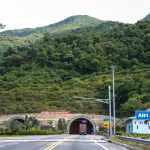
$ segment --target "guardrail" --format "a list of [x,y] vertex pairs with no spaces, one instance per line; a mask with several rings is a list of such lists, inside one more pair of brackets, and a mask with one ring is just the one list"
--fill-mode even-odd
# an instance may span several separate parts
[[116,135],[115,138],[117,138],[121,140],[133,142],[134,143],[146,145],[149,149],[150,147],[150,140],[141,139],[139,138],[135,138],[123,136]]

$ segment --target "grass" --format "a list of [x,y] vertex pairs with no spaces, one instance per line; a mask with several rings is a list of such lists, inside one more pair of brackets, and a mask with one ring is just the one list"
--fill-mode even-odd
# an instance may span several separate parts
[[18,137],[23,136],[25,135],[0,135],[0,137]]

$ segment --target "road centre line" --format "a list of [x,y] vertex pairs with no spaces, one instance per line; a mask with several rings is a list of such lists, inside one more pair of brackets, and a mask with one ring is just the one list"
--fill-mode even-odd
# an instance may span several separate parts
[[51,150],[57,146],[58,145],[62,143],[65,139],[61,140],[58,141],[46,148],[43,150]]
[[52,144],[43,150],[48,150],[54,145],[57,143],[58,143],[58,141]]
[[44,149],[45,150],[51,150],[61,143],[63,142],[63,140],[59,140],[59,141],[49,146],[48,148]]
[[60,143],[57,143],[52,147],[48,150],[52,150],[57,146],[63,142],[58,142]]

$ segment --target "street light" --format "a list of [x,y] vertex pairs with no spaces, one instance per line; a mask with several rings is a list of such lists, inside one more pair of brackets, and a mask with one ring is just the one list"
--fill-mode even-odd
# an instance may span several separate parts
[[109,85],[108,88],[108,92],[109,98],[107,99],[96,99],[97,102],[101,102],[109,105],[109,118],[110,122],[109,127],[109,135],[112,136],[112,123],[111,110],[111,89]]
[[111,110],[111,90],[109,85],[108,89],[108,93],[109,97],[108,99],[101,99],[89,98],[77,96],[74,97],[76,98],[85,99],[86,100],[90,100],[94,99],[98,102],[101,102],[109,105],[109,118],[110,122],[109,127],[109,135],[112,136],[112,123]]

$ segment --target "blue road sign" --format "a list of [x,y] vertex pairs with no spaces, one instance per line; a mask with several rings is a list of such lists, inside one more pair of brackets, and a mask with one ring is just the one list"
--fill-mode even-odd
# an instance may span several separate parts
[[102,121],[109,122],[110,122],[110,118],[104,118],[104,120]]
[[136,112],[135,110],[135,115],[137,120],[150,120],[150,111],[145,111],[137,110]]

